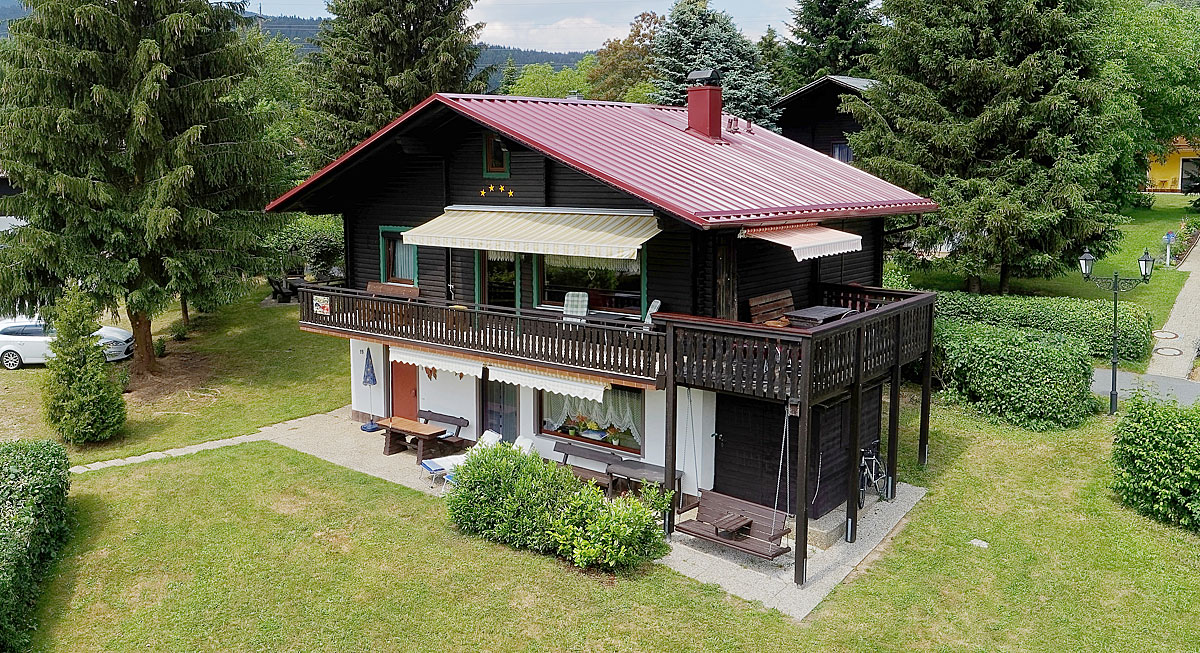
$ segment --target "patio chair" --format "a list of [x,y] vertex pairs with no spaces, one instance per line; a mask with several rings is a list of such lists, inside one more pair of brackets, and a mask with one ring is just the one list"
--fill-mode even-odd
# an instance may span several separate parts
[[526,454],[531,454],[535,452],[533,438],[528,436],[520,436],[513,443],[514,448],[519,450]]
[[563,318],[564,322],[572,322],[581,323],[586,322],[586,317],[588,313],[588,294],[585,292],[567,292],[564,297],[563,312]]
[[662,303],[660,299],[655,299],[650,304],[648,308],[644,319],[644,323],[647,327],[651,326],[653,322],[652,319],[653,315],[659,311]]
[[[443,490],[454,469],[466,459],[469,452],[422,460],[419,465],[429,477],[430,489],[434,488],[439,477],[443,479]],[[487,447],[494,446],[500,442],[502,438],[501,434],[489,429],[480,436],[476,442],[475,447]]]

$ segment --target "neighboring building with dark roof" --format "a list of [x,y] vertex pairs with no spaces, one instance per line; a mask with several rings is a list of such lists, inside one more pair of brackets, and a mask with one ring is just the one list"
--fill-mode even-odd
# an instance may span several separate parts
[[860,94],[874,84],[874,80],[864,78],[830,75],[818,79],[783,97],[774,106],[780,110],[780,117],[777,122],[783,136],[847,163],[854,159],[846,136],[862,128],[852,116],[840,110],[841,96],[848,93]]
[[[928,379],[934,296],[881,289],[884,216],[936,210],[934,203],[763,128],[722,113],[720,87],[691,87],[686,108],[575,100],[441,94],[432,96],[268,206],[268,210],[342,214],[345,224],[348,289],[302,288],[300,328],[348,339],[351,350],[351,404],[358,418],[387,417],[392,428],[413,428],[418,415],[453,425],[454,442],[477,440],[487,429],[604,482],[673,478],[689,503],[723,495],[785,512],[822,515],[846,502],[848,539],[856,537],[858,452],[885,437],[894,452],[898,436],[894,420],[884,435],[881,418],[883,384],[899,378],[900,365],[923,360]],[[679,528],[768,558],[788,548],[771,541],[718,539],[711,526],[691,520]],[[924,459],[928,430],[928,384],[917,450]],[[789,453],[785,479],[779,474],[781,447]],[[807,529],[793,546],[804,555]],[[406,446],[390,438],[389,452]]]

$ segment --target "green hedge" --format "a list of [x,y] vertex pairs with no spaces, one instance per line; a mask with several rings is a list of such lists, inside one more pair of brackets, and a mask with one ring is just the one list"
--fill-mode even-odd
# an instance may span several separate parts
[[1124,412],[1116,426],[1113,450],[1114,490],[1121,500],[1135,510],[1154,519],[1200,533],[1200,405],[1181,407],[1174,401],[1158,400],[1138,390],[1124,405]]
[[455,485],[446,497],[450,517],[462,532],[512,546],[560,556],[581,567],[599,567],[610,570],[629,568],[664,555],[669,551],[655,516],[669,505],[669,494],[648,487],[641,498],[621,497],[608,501],[595,485],[579,481],[568,468],[544,460],[535,454],[527,455],[505,444],[475,449],[454,472]]
[[[1003,326],[1033,329],[1080,337],[1085,339],[1092,357],[1111,358],[1112,342],[1113,310],[1109,300],[1089,300],[1066,297],[1049,297],[998,295],[983,295],[961,292],[938,292],[937,311],[939,316]],[[1125,360],[1142,360],[1149,354],[1153,343],[1151,315],[1144,309],[1128,302],[1120,302],[1118,306],[1118,355]]]
[[33,624],[33,610],[37,600],[40,582],[51,561],[65,541],[68,533],[66,499],[69,486],[68,458],[63,445],[50,441],[13,441],[0,444],[0,598],[0,651],[22,651],[27,649],[29,632]]
[[1078,338],[1034,330],[1025,330],[940,318],[935,321],[935,370],[948,398],[970,404],[986,414],[1034,430],[1068,428],[1078,424],[1097,408],[1097,400],[1090,390],[1093,370],[1086,344]]

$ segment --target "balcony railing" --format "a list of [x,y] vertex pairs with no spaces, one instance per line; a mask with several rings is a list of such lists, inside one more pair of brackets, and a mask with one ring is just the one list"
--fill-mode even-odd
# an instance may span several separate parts
[[383,297],[360,291],[324,288],[301,288],[301,324],[350,335],[365,335],[522,362],[533,362],[545,367],[603,373],[610,376],[645,382],[656,382],[663,372],[665,337],[661,328],[635,320],[617,320],[590,316],[584,321],[565,320],[561,313],[524,310],[520,312],[500,307],[455,304],[432,300]]
[[661,384],[666,380],[667,346],[673,346],[675,382],[682,385],[772,399],[802,396],[803,384],[809,383],[807,395],[815,402],[842,392],[852,384],[878,378],[894,367],[919,359],[930,346],[934,299],[933,294],[839,285],[818,286],[818,303],[856,309],[860,313],[811,329],[776,327],[686,315],[658,313],[651,324],[589,316],[585,322],[566,321],[560,313],[447,303],[433,300],[384,297],[361,291],[308,287],[300,289],[301,323],[309,328],[352,336],[373,336],[399,343],[409,343],[552,368],[604,374],[612,378]]
[[[670,346],[674,347],[674,373],[678,384],[759,397],[783,400],[802,396],[807,371],[810,385],[807,395],[814,402],[838,394],[855,383],[881,377],[894,366],[909,363],[921,357],[931,344],[934,294],[840,285],[821,285],[818,290],[821,305],[853,308],[861,313],[810,329],[775,327],[677,314],[656,314],[654,322],[666,325]],[[807,359],[812,361],[808,371],[802,363]]]

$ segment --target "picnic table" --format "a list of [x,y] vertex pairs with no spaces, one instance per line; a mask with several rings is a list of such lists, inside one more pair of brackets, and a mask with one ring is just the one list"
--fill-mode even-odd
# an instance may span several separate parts
[[801,309],[792,310],[784,312],[782,316],[787,317],[792,326],[807,327],[816,326],[840,319],[857,312],[856,310],[843,307],[817,305]]
[[418,464],[424,460],[426,445],[446,434],[447,429],[401,417],[391,417],[375,422],[385,429],[384,454],[391,455],[405,450],[413,445],[408,442],[408,438],[414,438]]

